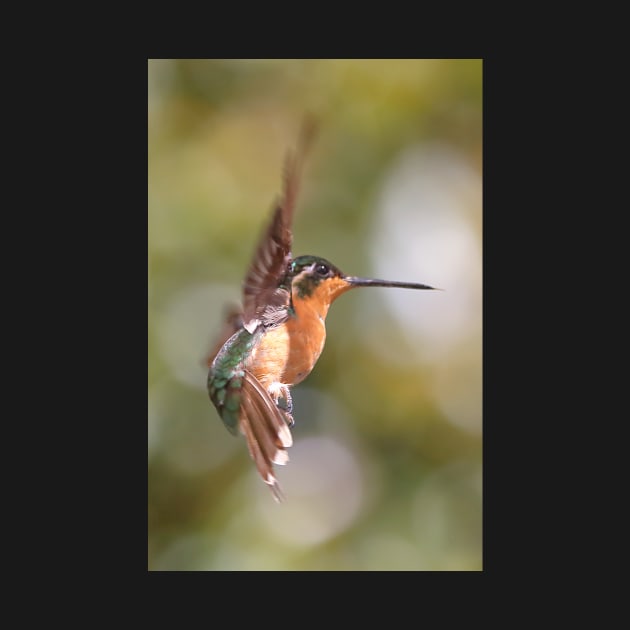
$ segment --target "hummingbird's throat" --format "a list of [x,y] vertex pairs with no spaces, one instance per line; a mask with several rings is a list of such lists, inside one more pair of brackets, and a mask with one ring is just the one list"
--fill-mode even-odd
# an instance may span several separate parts
[[292,286],[292,302],[298,316],[302,306],[307,308],[316,312],[321,320],[324,321],[330,306],[335,299],[347,291],[354,287],[344,279],[339,277],[325,278],[318,282],[310,276],[303,277],[297,276],[294,280]]

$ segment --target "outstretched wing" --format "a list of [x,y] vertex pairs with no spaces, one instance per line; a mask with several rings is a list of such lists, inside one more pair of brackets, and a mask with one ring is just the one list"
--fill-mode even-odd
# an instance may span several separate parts
[[276,204],[271,222],[260,240],[243,285],[244,326],[251,334],[258,324],[266,307],[287,306],[289,296],[286,290],[278,289],[291,258],[292,234],[292,222],[304,158],[311,143],[316,129],[315,120],[309,119],[303,124],[297,151],[288,153],[285,163],[283,191],[281,198]]
[[273,464],[284,465],[290,460],[285,449],[292,445],[292,438],[291,433],[281,412],[262,385],[251,372],[245,369],[242,386],[239,428],[246,440],[249,452],[263,481],[269,485],[275,499],[279,502],[284,498],[278,482],[274,474]]

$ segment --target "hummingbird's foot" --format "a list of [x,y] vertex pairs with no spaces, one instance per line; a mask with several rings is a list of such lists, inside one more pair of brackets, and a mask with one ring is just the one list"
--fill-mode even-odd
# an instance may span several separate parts
[[289,386],[281,383],[274,383],[268,390],[275,402],[277,406],[283,413],[286,421],[289,427],[294,426],[294,420],[292,415],[293,409],[292,397],[290,393]]
[[286,422],[289,427],[293,427],[294,421],[292,414],[293,408],[292,400],[290,395],[287,390],[286,397],[280,397],[276,403],[278,407],[282,412],[284,416]]
[[283,410],[283,412],[284,418],[288,426],[291,428],[294,426],[295,422],[292,415],[288,412]]
[[278,401],[278,406],[280,406],[280,401],[283,400],[283,408],[290,416],[293,411],[293,407],[292,398],[288,387],[284,390],[283,395]]
[[285,397],[279,398],[277,405],[283,413],[285,420],[290,428],[294,426],[294,421],[292,413],[293,409],[292,399],[290,394],[288,388],[287,388]]

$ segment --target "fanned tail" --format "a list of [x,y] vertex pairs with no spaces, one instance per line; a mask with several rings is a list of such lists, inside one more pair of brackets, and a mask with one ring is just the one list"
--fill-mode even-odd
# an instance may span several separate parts
[[263,481],[268,484],[276,501],[280,502],[285,498],[274,474],[273,464],[284,465],[290,460],[285,449],[292,445],[292,436],[282,414],[262,385],[253,374],[246,370],[243,382],[243,394],[239,426],[246,440],[249,452]]

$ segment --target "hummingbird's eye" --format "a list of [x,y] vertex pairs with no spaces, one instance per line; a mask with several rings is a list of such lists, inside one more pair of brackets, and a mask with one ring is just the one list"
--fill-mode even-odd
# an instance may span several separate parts
[[329,272],[329,267],[326,265],[321,263],[316,265],[315,269],[316,273],[317,273],[322,276],[326,276]]

